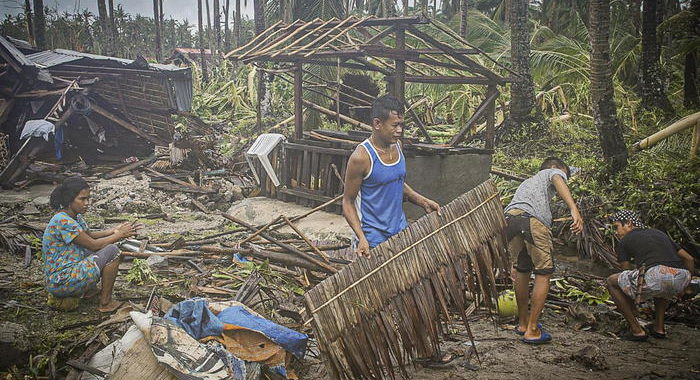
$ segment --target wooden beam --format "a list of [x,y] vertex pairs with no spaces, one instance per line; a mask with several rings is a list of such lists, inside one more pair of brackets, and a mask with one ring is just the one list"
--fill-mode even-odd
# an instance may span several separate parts
[[[406,63],[405,59],[395,59],[395,74],[394,87],[395,96],[405,103],[405,87],[406,67]],[[401,51],[405,51],[405,29],[401,27],[397,27],[395,36],[396,42],[396,50]]]
[[359,121],[342,114],[338,114],[338,113],[334,111],[315,104],[307,100],[303,100],[303,104],[308,107],[317,111],[325,114],[332,117],[339,117],[342,121],[355,127],[358,127],[367,131],[373,131],[371,126]]
[[303,94],[302,90],[303,82],[303,64],[299,62],[295,64],[294,79],[294,113],[295,133],[295,137],[300,139],[303,138]]
[[485,100],[480,104],[472,115],[468,120],[465,125],[450,141],[447,145],[455,146],[461,142],[467,134],[471,128],[473,124],[481,118],[488,110],[490,105],[494,103],[499,94],[497,90],[494,92],[490,92],[492,87],[489,87],[489,91]]
[[[420,83],[447,84],[469,84],[486,85],[492,82],[488,78],[475,77],[469,77],[435,76],[405,76],[405,82]],[[387,76],[388,79],[391,80],[395,79],[395,77]]]
[[425,33],[410,25],[407,27],[413,34],[431,44],[469,67],[472,72],[483,75],[501,85],[505,85],[505,79],[499,75],[491,71],[465,56],[456,52],[453,48],[446,44]]
[[[407,17],[374,18],[370,18],[362,21],[358,26],[366,27],[367,26],[391,26],[404,25],[423,24],[427,24],[429,21],[427,17],[420,15],[419,16]],[[297,21],[290,25],[292,25],[297,28],[309,25],[312,26],[316,26],[321,22],[311,22],[307,23],[302,21]],[[339,20],[328,24],[324,27],[330,28],[343,21],[344,20]]]
[[97,104],[93,102],[91,105],[91,109],[122,127],[146,139],[156,145],[168,145],[159,139],[149,135],[141,130],[137,127],[130,123],[124,120]]

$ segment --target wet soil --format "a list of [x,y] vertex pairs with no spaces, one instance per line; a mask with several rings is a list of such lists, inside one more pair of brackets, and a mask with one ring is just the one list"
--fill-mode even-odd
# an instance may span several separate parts
[[[619,340],[614,334],[623,326],[621,317],[604,306],[605,312],[596,325],[580,330],[581,325],[563,309],[546,308],[541,322],[554,338],[551,343],[539,346],[525,345],[512,331],[511,321],[496,321],[487,311],[479,310],[468,321],[474,334],[478,355],[469,355],[470,343],[462,324],[451,325],[452,336],[442,345],[442,351],[462,355],[445,368],[424,368],[418,365],[411,369],[411,378],[422,380],[467,379],[700,379],[700,330],[684,324],[667,322],[668,339],[652,339],[642,343]],[[101,333],[97,325],[111,317],[96,311],[96,300],[84,301],[77,310],[70,312],[55,311],[47,306],[39,259],[35,259],[25,269],[23,257],[0,251],[0,321],[11,321],[27,327],[33,361],[28,357],[10,370],[0,368],[0,378],[21,378],[25,375],[48,376],[51,360],[55,363],[57,376],[61,378],[68,372],[63,363],[80,355],[85,349],[85,342],[91,339],[106,344],[125,333],[128,323],[115,324],[113,328]],[[154,240],[169,240],[181,235],[191,239],[223,231],[232,225],[217,215],[209,215],[166,202],[166,198],[151,194],[153,202],[157,203],[176,221],[148,220],[144,233]],[[134,285],[123,279],[130,264],[124,263],[115,287],[115,297],[139,305],[145,305],[152,287]],[[579,270],[603,277],[610,271],[578,259],[561,249],[557,271]],[[177,272],[170,272],[174,281],[161,287],[160,292],[174,302],[188,297],[186,282],[178,280]],[[310,356],[302,362],[301,379],[327,379],[321,359]],[[105,197],[113,190],[120,199],[129,194],[126,183],[119,183],[108,189],[98,188],[97,193]],[[96,221],[103,228],[111,225],[104,223],[104,215],[98,215]]]

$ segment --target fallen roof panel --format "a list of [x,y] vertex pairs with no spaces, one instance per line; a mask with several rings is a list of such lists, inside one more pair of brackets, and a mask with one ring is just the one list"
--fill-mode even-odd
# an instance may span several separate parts
[[[129,59],[121,58],[98,55],[86,53],[63,49],[54,49],[31,54],[27,57],[35,63],[44,67],[52,67],[71,62],[86,59],[116,63],[120,65],[125,66],[133,64],[136,61]],[[190,68],[184,68],[173,65],[168,65],[152,63],[148,63],[149,69],[153,69],[157,71],[166,71],[171,72],[186,71]]]

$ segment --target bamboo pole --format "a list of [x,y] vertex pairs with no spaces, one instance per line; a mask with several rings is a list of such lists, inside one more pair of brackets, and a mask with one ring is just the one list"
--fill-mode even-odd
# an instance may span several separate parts
[[675,122],[669,126],[639,141],[632,146],[632,151],[639,151],[648,148],[665,139],[688,128],[697,124],[700,120],[700,111],[687,116]]
[[298,229],[286,216],[282,215],[281,217],[289,227],[297,233],[304,241],[307,245],[313,249],[315,253],[323,259],[326,263],[330,264],[328,256],[317,247],[307,238],[305,234]]
[[690,156],[691,159],[697,157],[698,151],[699,146],[700,148],[700,120],[698,120],[694,128],[693,132],[691,149]]
[[[268,233],[262,232],[259,235],[278,246],[303,258],[310,262],[327,270],[333,273],[337,273],[337,269],[330,265],[316,259],[306,253],[301,251],[295,247],[285,243],[283,243],[268,234]],[[255,231],[255,227],[229,214],[225,213],[221,213],[222,216],[252,231]]]

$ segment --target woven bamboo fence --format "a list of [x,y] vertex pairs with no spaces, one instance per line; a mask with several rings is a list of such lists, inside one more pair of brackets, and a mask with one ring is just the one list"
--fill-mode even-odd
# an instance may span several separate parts
[[[459,315],[467,330],[469,337],[474,340],[465,315],[470,302],[483,302],[492,307],[496,293],[496,273],[507,273],[508,259],[505,247],[503,210],[496,187],[491,181],[487,181],[442,207],[442,216],[432,213],[419,219],[403,231],[371,250],[371,257],[358,259],[333,276],[328,278],[305,294],[307,308],[313,317],[312,326],[321,351],[332,376],[339,379],[379,379],[389,376],[395,378],[398,370],[404,378],[408,378],[407,366],[415,359],[429,357],[439,351],[440,338],[444,336],[446,328],[440,321],[451,321],[451,315]],[[467,300],[467,291],[475,296],[474,301]]]

